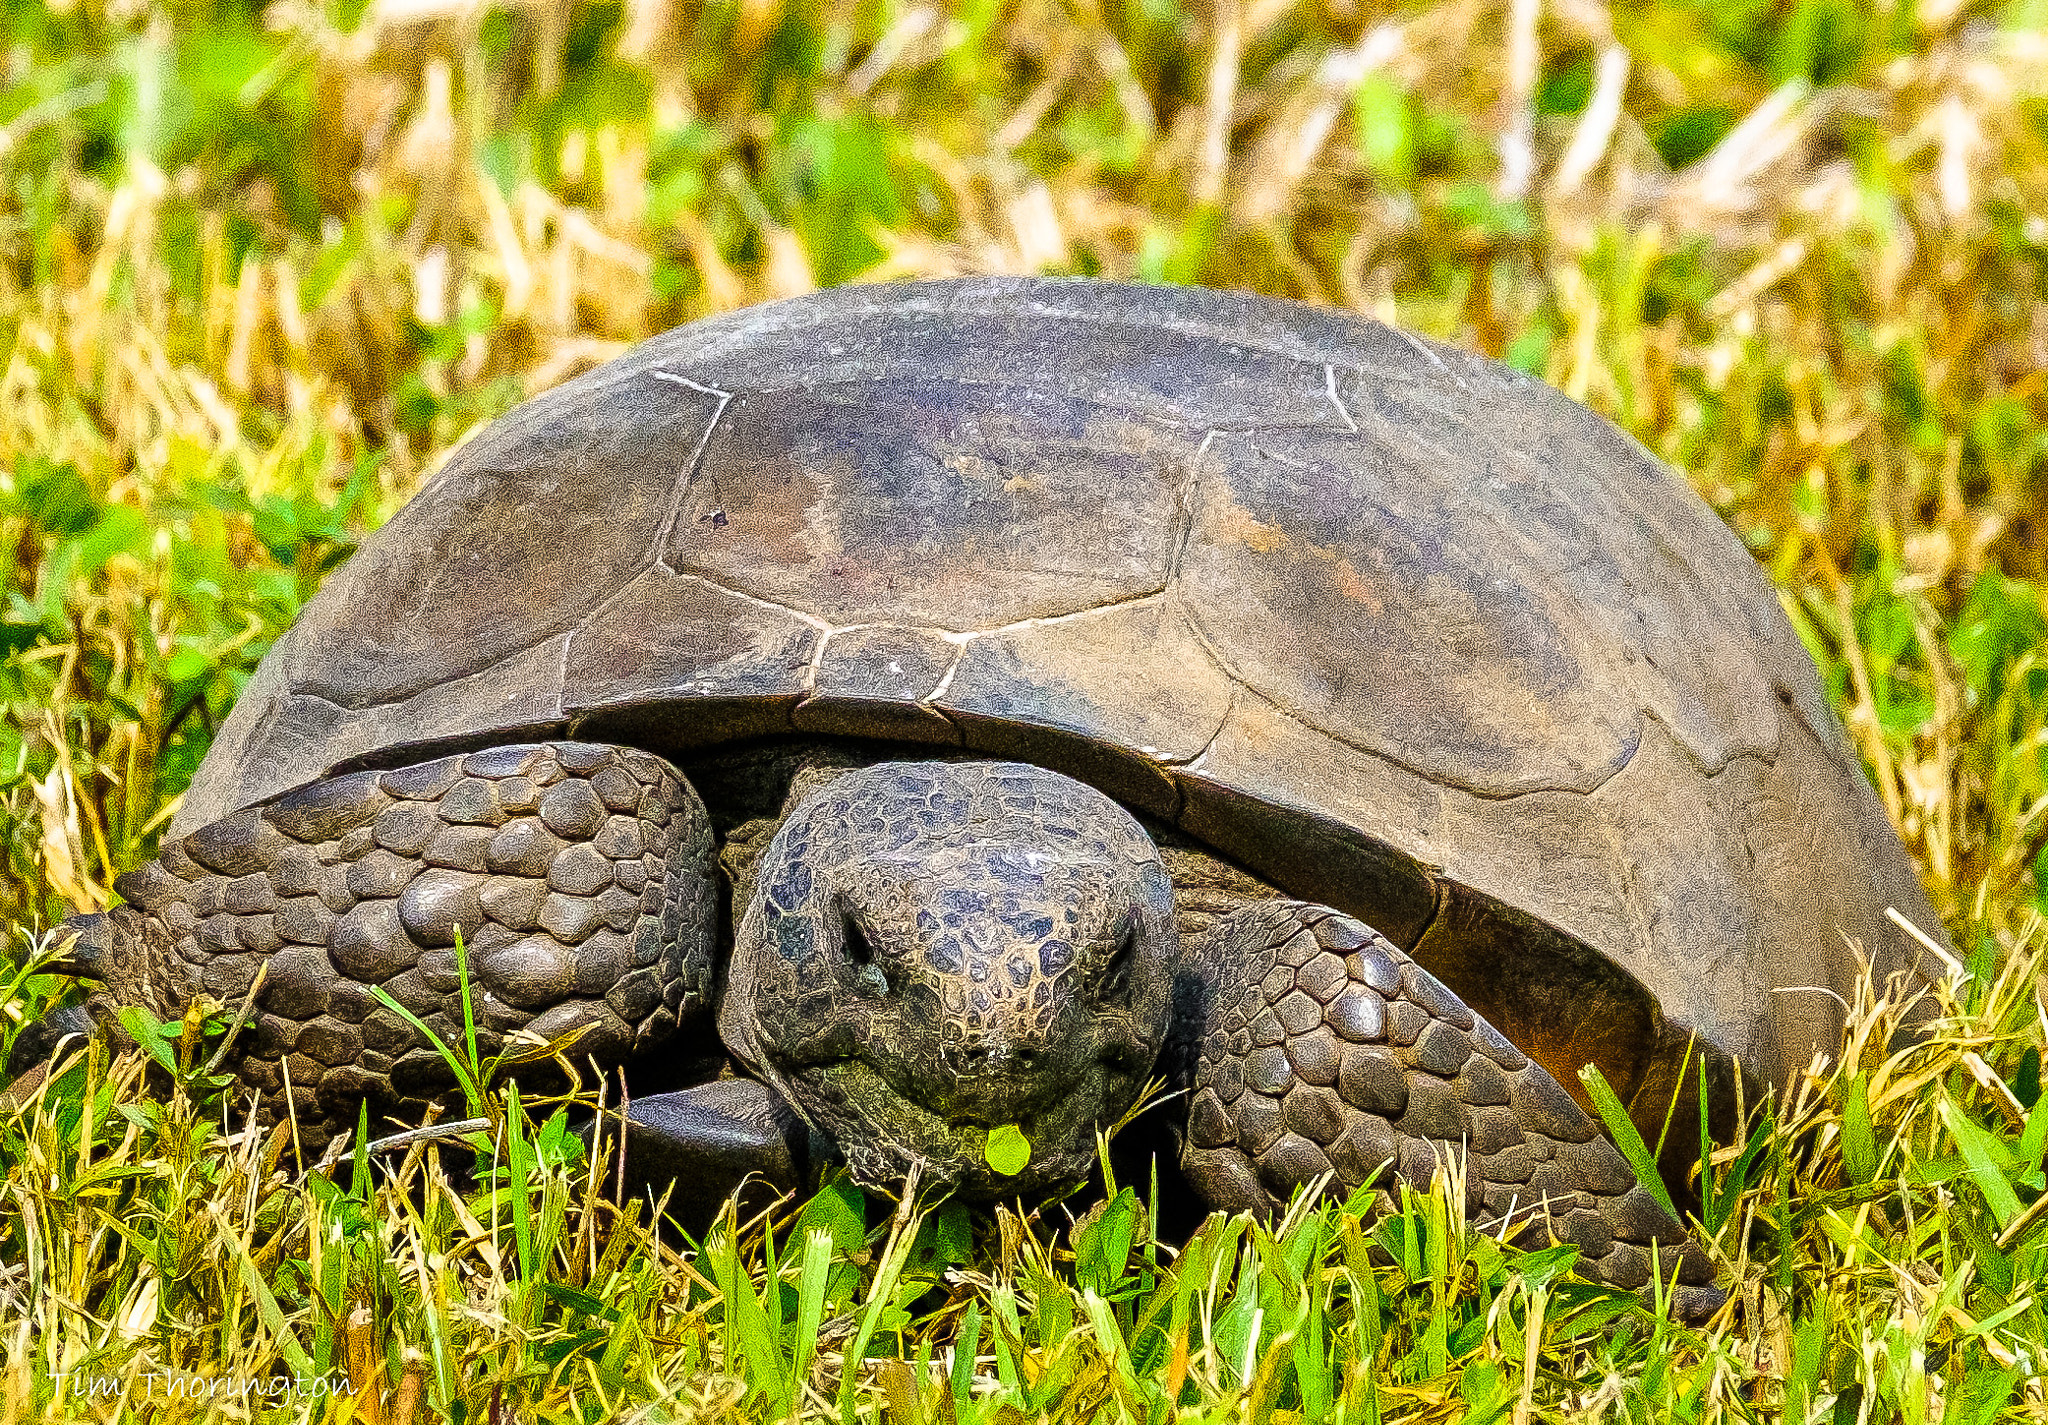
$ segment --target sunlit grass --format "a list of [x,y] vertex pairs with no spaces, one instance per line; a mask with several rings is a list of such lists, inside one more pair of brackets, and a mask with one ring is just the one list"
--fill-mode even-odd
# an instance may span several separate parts
[[[0,1131],[7,1210],[0,1213],[0,1415],[51,1415],[60,1371],[131,1382],[155,1370],[219,1379],[345,1373],[359,1418],[1002,1418],[1492,1418],[1984,1419],[2041,1408],[2042,1020],[2035,989],[2048,892],[2048,16],[2038,4],[1530,5],[1053,4],[523,3],[86,4],[0,15],[0,352],[0,909],[25,933],[107,898],[113,874],[147,856],[234,694],[319,581],[470,432],[517,401],[672,323],[823,283],[998,269],[1199,281],[1345,305],[1503,357],[1601,410],[1687,474],[1767,566],[1968,964],[1933,1040],[1890,1053],[1891,1007],[1864,1006],[1851,1044],[1717,1151],[1702,1224],[1736,1289],[1721,1318],[1684,1329],[1459,1229],[1440,1196],[1406,1200],[1392,1215],[1301,1209],[1273,1230],[1215,1221],[1176,1255],[1140,1224],[1141,1183],[1076,1238],[1058,1217],[896,1216],[835,1192],[682,1253],[606,1194],[606,1172],[549,1118],[496,1105],[498,1176],[477,1187],[458,1143],[305,1176],[203,1083],[204,1060],[82,1062]],[[8,1018],[40,1012],[68,983],[9,975]]]
[[289,1167],[289,1125],[263,1133],[206,1076],[208,1025],[168,1026],[149,1059],[86,1054],[27,1103],[0,1138],[14,1208],[0,1293],[8,1328],[0,1398],[75,1408],[260,1382],[283,1412],[338,1389],[366,1419],[609,1419],[646,1407],[654,1418],[962,1420],[1383,1419],[1577,1417],[1987,1419],[2003,1406],[2039,1410],[2048,1237],[2038,1230],[2048,1109],[2039,1098],[2038,936],[1989,980],[1960,973],[1939,987],[1927,1035],[1891,1050],[1902,1006],[1865,993],[1841,1061],[1804,1076],[1780,1103],[1752,1106],[1744,1140],[1713,1155],[1701,1229],[1732,1293],[1712,1321],[1686,1328],[1649,1302],[1568,1276],[1575,1248],[1521,1253],[1467,1227],[1446,1191],[1294,1207],[1273,1225],[1215,1216],[1182,1244],[1154,1240],[1147,1184],[1121,1184],[1083,1213],[871,1203],[845,1182],[744,1224],[729,1211],[699,1244],[648,1230],[648,1204],[617,1200],[604,1150],[587,1151],[558,1110],[537,1123],[514,1096],[495,1098],[482,1147],[418,1140],[306,1174]]

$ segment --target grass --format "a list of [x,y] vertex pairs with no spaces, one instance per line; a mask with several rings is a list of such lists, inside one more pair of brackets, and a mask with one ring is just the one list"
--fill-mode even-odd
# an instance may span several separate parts
[[[1875,990],[1845,1055],[1787,1089],[1710,1168],[1702,1226],[1736,1290],[1721,1318],[1687,1329],[1463,1229],[1439,1193],[1380,1214],[1301,1207],[1273,1229],[1216,1220],[1178,1251],[1151,1238],[1142,1183],[1086,1224],[855,1203],[843,1187],[682,1252],[607,1191],[607,1174],[546,1106],[494,1102],[490,1153],[444,1143],[300,1176],[208,1078],[203,1022],[148,1037],[155,1056],[83,1062],[0,1130],[0,1415],[109,1415],[61,1381],[125,1381],[129,1412],[375,1419],[1129,1419],[1748,1418],[1859,1421],[2039,1418],[2048,1342],[2042,1307],[2041,919],[2048,897],[2048,19],[2040,2],[1403,5],[982,0],[964,5],[526,3],[78,0],[0,6],[0,561],[0,902],[25,968],[32,935],[145,857],[241,683],[322,578],[482,421],[664,325],[823,283],[971,270],[1066,271],[1244,287],[1354,307],[1504,358],[1601,410],[1689,475],[1768,568],[1965,958],[1933,1042],[1893,1055]],[[175,1380],[352,1382],[359,1395],[169,1399]],[[69,986],[8,970],[9,1026]]]

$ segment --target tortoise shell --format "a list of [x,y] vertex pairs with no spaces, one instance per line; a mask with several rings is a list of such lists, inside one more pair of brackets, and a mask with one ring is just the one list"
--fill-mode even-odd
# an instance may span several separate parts
[[1068,771],[1297,895],[1357,914],[1411,953],[1565,1082],[1594,1060],[1644,1117],[1660,1115],[1690,1036],[1778,1081],[1837,1040],[1859,943],[1885,972],[1916,960],[1888,905],[1937,937],[1941,930],[1776,598],[1741,544],[1682,479],[1606,421],[1511,369],[1351,315],[1243,295],[1086,282],[977,279],[836,290],[673,330],[523,406],[472,439],[325,587],[263,661],[200,770],[173,828],[182,832],[334,770],[399,763],[428,750],[561,736],[638,744],[674,757],[772,735],[849,736],[984,752]]

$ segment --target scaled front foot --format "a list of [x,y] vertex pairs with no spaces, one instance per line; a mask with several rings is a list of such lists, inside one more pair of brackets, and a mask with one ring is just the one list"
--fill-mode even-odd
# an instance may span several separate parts
[[329,778],[199,829],[115,884],[127,903],[104,916],[75,917],[74,967],[103,980],[102,1008],[135,1003],[171,1019],[199,992],[238,1008],[262,966],[266,974],[235,1062],[242,1079],[265,1092],[267,1113],[281,1113],[287,1089],[307,1148],[356,1121],[358,1103],[414,1120],[454,1087],[441,1053],[371,992],[379,987],[452,1047],[465,1040],[455,940],[466,950],[480,1055],[492,1057],[518,1029],[552,1042],[581,1029],[571,1053],[609,1064],[669,1036],[681,1021],[709,1009],[716,910],[708,868],[712,833],[701,801],[673,766],[646,752],[581,743],[508,745],[404,768]]
[[1324,906],[1270,901],[1230,914],[1190,947],[1211,992],[1194,1041],[1183,1056],[1195,1064],[1183,1168],[1196,1190],[1220,1209],[1269,1212],[1295,1188],[1333,1172],[1333,1190],[1351,1190],[1391,1170],[1413,1186],[1426,1187],[1439,1164],[1464,1160],[1467,1212],[1480,1225],[1508,1223],[1511,1241],[1543,1246],[1552,1234],[1581,1248],[1581,1271],[1615,1286],[1638,1289],[1650,1282],[1653,1251],[1681,1314],[1698,1318],[1721,1301],[1706,1254],[1637,1182],[1628,1162],[1562,1087],[1405,954],[1367,926]]

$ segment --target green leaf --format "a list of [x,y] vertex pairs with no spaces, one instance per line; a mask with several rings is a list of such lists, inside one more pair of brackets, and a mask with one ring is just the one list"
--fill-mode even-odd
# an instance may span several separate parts
[[[828,1231],[814,1228],[804,1233],[798,1277],[798,1310],[791,1379],[793,1390],[808,1376],[827,1302],[827,1288],[835,1242]],[[785,1411],[793,1409],[795,1399],[787,1398],[780,1402]]]
[[1940,1112],[1966,1162],[1970,1176],[1978,1184],[2001,1229],[2009,1225],[2023,1210],[2015,1192],[2000,1166],[2000,1159],[2010,1159],[2010,1149],[1986,1129],[1972,1120],[1944,1095],[1940,1103]]
[[1508,365],[1533,378],[1542,379],[1557,333],[1548,323],[1539,320],[1514,339],[1510,344],[1504,358]]
[[167,658],[163,666],[163,674],[166,680],[174,684],[183,684],[205,675],[213,667],[213,660],[202,650],[190,647],[183,647],[178,649]]
[[926,1218],[913,1251],[912,1270],[934,1272],[971,1261],[973,1256],[973,1229],[971,1212],[964,1203],[949,1200],[933,1210]]
[[1368,76],[1353,93],[1352,114],[1359,152],[1367,167],[1384,178],[1406,179],[1413,174],[1413,137],[1406,95],[1387,76],[1376,74]]
[[143,512],[128,505],[115,504],[104,507],[101,516],[92,529],[77,539],[78,575],[95,574],[117,555],[126,554],[141,558],[148,554],[155,532]]
[[1023,1172],[1031,1158],[1031,1145],[1021,1129],[1014,1125],[1004,1125],[990,1131],[984,1151],[985,1159],[995,1171],[1005,1176],[1013,1177]]
[[1105,1297],[1115,1296],[1129,1262],[1138,1208],[1135,1192],[1126,1186],[1110,1201],[1081,1234],[1075,1247],[1077,1283]]
[[965,1415],[972,1401],[973,1370],[980,1343],[982,1320],[979,1300],[971,1300],[958,1334],[949,1381],[956,1415]]
[[177,1073],[177,1064],[172,1046],[177,1036],[176,1031],[156,1019],[145,1007],[129,1005],[120,1007],[117,1018],[130,1037],[165,1069],[173,1074]]
[[2044,1154],[2048,1154],[2048,1107],[2037,1094],[2024,1124],[2017,1151],[2018,1167],[2023,1171],[2038,1170],[2042,1165]]
[[804,1239],[812,1230],[822,1230],[831,1238],[836,1251],[843,1256],[859,1252],[866,1243],[865,1198],[858,1188],[842,1177],[826,1184],[802,1207],[793,1231],[795,1239]]

